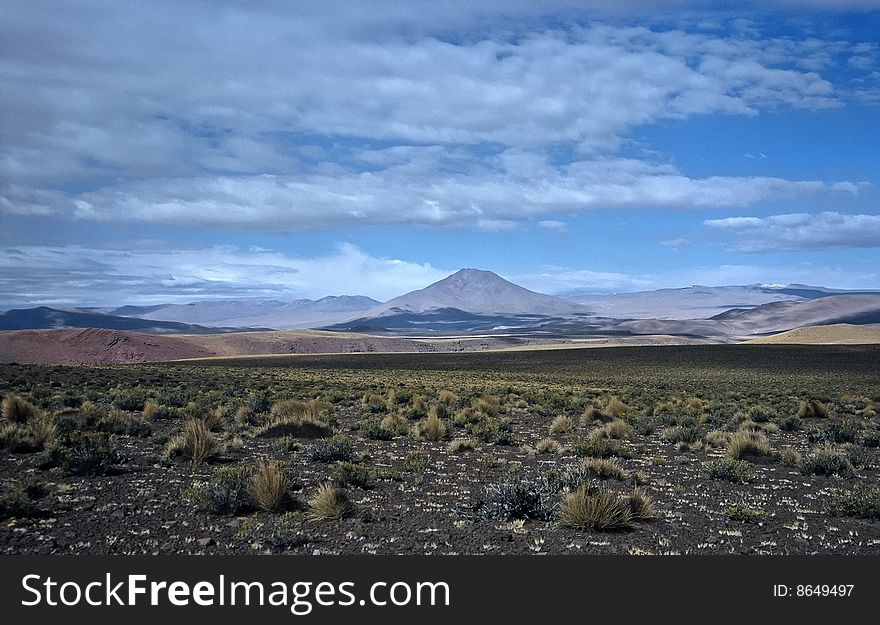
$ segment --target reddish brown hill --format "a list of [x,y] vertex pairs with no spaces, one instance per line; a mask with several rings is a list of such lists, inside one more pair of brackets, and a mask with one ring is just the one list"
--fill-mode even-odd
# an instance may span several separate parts
[[215,355],[212,351],[180,337],[103,329],[75,329],[24,330],[0,332],[0,362],[13,362],[39,364],[115,364],[164,361],[185,358],[193,358]]

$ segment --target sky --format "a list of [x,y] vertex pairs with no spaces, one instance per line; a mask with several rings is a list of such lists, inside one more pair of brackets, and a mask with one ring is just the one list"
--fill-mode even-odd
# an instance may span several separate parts
[[368,0],[327,2],[5,2],[0,12],[0,306],[108,306],[237,298],[291,299],[360,294],[383,300],[423,287],[463,267],[485,268],[533,290],[551,294],[604,293],[702,285],[805,283],[840,288],[880,289],[880,0],[783,0],[772,2],[489,0],[482,2]]

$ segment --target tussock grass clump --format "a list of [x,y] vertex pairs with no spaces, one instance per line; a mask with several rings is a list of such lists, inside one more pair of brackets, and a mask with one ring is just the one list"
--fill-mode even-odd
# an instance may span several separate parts
[[309,456],[312,461],[324,463],[329,463],[339,461],[350,461],[354,459],[354,452],[352,440],[344,435],[338,434],[327,440],[318,442],[310,449]]
[[611,417],[602,413],[600,409],[594,406],[591,406],[584,411],[579,419],[582,426],[589,426],[596,422],[610,421]]
[[431,410],[427,418],[414,425],[411,432],[414,437],[421,440],[436,441],[442,439],[446,434],[447,429],[445,424],[435,411]]
[[711,446],[717,448],[726,448],[729,443],[731,435],[730,433],[719,430],[712,430],[706,434],[705,439],[706,443]]
[[600,458],[588,458],[584,463],[584,467],[589,474],[602,479],[606,479],[610,478],[622,481],[628,479],[629,474],[616,460]]
[[801,472],[805,475],[815,475],[830,476],[851,477],[856,470],[844,450],[832,446],[826,445],[814,449],[801,460]]
[[836,516],[861,518],[875,521],[880,519],[880,488],[863,485],[859,485],[850,491],[838,494],[832,500],[831,510]]
[[409,424],[403,416],[396,412],[387,415],[380,420],[380,427],[397,435],[404,435],[408,433],[409,429]]
[[583,485],[576,490],[563,496],[559,510],[559,518],[563,525],[584,531],[611,531],[624,529],[629,527],[633,519],[633,515],[628,498],[620,497],[608,488],[591,488],[587,485]]
[[452,454],[456,454],[474,450],[477,445],[477,441],[470,439],[460,439],[455,439],[448,444],[447,451]]
[[559,442],[551,438],[544,438],[537,443],[536,450],[539,454],[557,454],[561,452],[562,448]]
[[229,408],[221,405],[214,409],[205,413],[201,417],[205,424],[211,432],[222,432],[226,430],[229,420]]
[[145,402],[142,412],[142,416],[145,420],[150,421],[160,418],[164,418],[160,415],[162,407],[155,399],[150,399]]
[[260,437],[275,437],[290,436],[300,438],[323,438],[332,434],[332,428],[323,418],[329,417],[330,404],[316,400],[305,402],[294,400],[283,400],[273,405],[268,423],[257,431],[256,435]]
[[630,411],[630,407],[620,400],[615,396],[611,396],[606,403],[604,412],[612,417],[616,418]]
[[847,419],[837,419],[831,420],[820,427],[813,428],[807,432],[807,439],[810,443],[817,444],[825,443],[830,444],[853,443],[859,439],[861,429],[859,424],[855,419],[849,418]]
[[750,464],[745,461],[729,457],[726,457],[721,459],[709,462],[704,465],[704,469],[706,474],[710,479],[727,481],[735,483],[746,483],[756,478],[755,474]]
[[551,434],[566,434],[570,432],[574,429],[574,424],[572,418],[566,415],[560,415],[552,420],[549,430]]
[[192,418],[185,423],[183,432],[169,439],[165,449],[165,457],[170,460],[178,458],[183,458],[196,465],[220,456],[224,450],[222,443],[216,439],[201,419]]
[[575,442],[574,449],[575,454],[582,457],[604,458],[615,457],[626,457],[627,453],[617,440],[609,439],[603,436],[594,434]]
[[362,407],[369,412],[373,412],[375,413],[384,411],[386,407],[386,402],[385,398],[378,394],[374,393],[366,393],[362,399]]
[[490,417],[497,417],[500,411],[500,407],[501,401],[499,397],[491,395],[483,395],[482,397],[475,399],[472,403],[472,407],[476,410],[481,412]]
[[627,498],[630,510],[633,520],[642,521],[652,520],[656,518],[656,510],[653,497],[640,487],[636,486],[630,493]]
[[383,425],[392,415],[388,415],[383,419],[373,416],[361,420],[358,424],[358,431],[366,438],[374,440],[379,440],[388,441],[394,438],[395,433],[392,429],[388,428]]
[[694,425],[676,425],[665,428],[661,433],[662,439],[667,442],[677,444],[692,445],[701,440],[702,436],[699,428]]
[[250,478],[249,485],[249,492],[252,501],[257,508],[266,511],[279,511],[285,508],[289,500],[289,490],[291,482],[282,464],[277,461],[259,463]]
[[5,396],[2,402],[2,414],[5,419],[12,423],[23,424],[37,416],[38,412],[36,407],[16,394],[10,393]]
[[765,435],[759,432],[751,431],[740,431],[731,435],[728,444],[728,456],[735,459],[739,459],[745,456],[766,456],[771,454],[772,452],[769,442]]
[[820,401],[816,400],[801,401],[797,414],[798,418],[805,419],[828,418],[828,410],[826,405]]
[[612,439],[623,439],[631,437],[633,433],[633,427],[621,419],[614,419],[595,431],[596,435]]
[[455,404],[459,401],[459,397],[454,393],[448,390],[443,389],[445,390],[441,390],[438,396],[438,401],[442,404],[447,406],[451,406]]
[[787,467],[799,467],[802,462],[802,456],[796,449],[788,447],[781,450],[780,455],[780,459],[783,465]]
[[58,433],[58,428],[56,420],[53,416],[36,410],[25,422],[8,422],[0,427],[0,448],[4,447],[15,453],[26,453],[38,451],[48,446],[55,440]]
[[17,481],[0,484],[0,521],[4,521],[9,518],[21,518],[32,517],[38,512],[34,502],[47,494],[46,484],[35,480],[26,478]]
[[344,518],[350,515],[353,511],[353,506],[346,495],[345,491],[330,482],[326,482],[319,487],[317,491],[308,501],[309,510],[308,514],[308,518],[315,521],[322,520],[336,520]]

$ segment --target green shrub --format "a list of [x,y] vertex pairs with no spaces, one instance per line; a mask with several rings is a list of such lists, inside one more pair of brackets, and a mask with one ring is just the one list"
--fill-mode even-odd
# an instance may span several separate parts
[[805,475],[815,475],[849,477],[854,474],[854,466],[844,451],[834,447],[826,445],[815,449],[810,453],[803,457],[801,468],[801,472]]
[[554,510],[554,491],[547,481],[542,479],[508,478],[507,480],[484,487],[482,494],[473,501],[466,512],[470,515],[490,520],[509,521],[520,519],[547,520],[552,517]]
[[730,457],[726,457],[721,459],[709,462],[704,465],[705,473],[710,479],[727,481],[735,483],[746,483],[756,478],[755,474],[751,466],[748,462]]
[[831,508],[833,513],[838,516],[861,518],[875,521],[880,519],[880,488],[863,485],[858,485],[850,491],[838,494],[833,498]]
[[813,428],[807,432],[807,438],[810,443],[815,444],[829,444],[854,443],[858,439],[860,432],[860,428],[857,422],[852,419],[841,420],[836,419],[830,421],[819,427]]
[[336,435],[329,439],[318,443],[311,447],[309,452],[309,456],[312,461],[324,463],[329,463],[337,461],[350,461],[354,459],[354,454],[352,441],[346,436],[342,435]]
[[331,475],[331,480],[341,487],[353,487],[363,489],[367,489],[371,487],[370,472],[365,468],[357,464],[350,462],[342,462],[336,467]]
[[215,514],[239,514],[249,509],[251,504],[249,491],[252,472],[250,467],[236,466],[218,468],[207,483],[195,485],[189,492],[189,498],[199,509]]
[[756,522],[764,517],[764,513],[761,511],[750,507],[744,503],[739,503],[725,508],[724,512],[728,519],[735,521],[747,523],[750,522]]
[[61,466],[64,472],[71,475],[84,476],[106,475],[115,472],[122,459],[106,433],[77,433],[71,439],[69,447],[63,450],[61,457]]

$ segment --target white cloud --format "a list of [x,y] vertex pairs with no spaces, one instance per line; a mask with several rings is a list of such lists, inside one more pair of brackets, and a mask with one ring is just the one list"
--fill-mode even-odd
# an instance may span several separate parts
[[[335,223],[501,223],[562,208],[578,210],[598,206],[741,206],[791,191],[821,188],[821,184],[771,179],[689,178],[683,173],[613,158],[619,142],[636,128],[663,120],[710,114],[752,115],[777,106],[821,108],[840,104],[834,86],[814,69],[826,65],[832,43],[763,38],[740,33],[733,37],[597,23],[554,30],[510,26],[503,17],[561,11],[574,16],[581,8],[573,1],[539,10],[527,3],[491,3],[462,12],[460,3],[440,3],[428,15],[405,3],[383,3],[381,12],[357,4],[294,11],[281,5],[265,10],[234,5],[222,10],[178,2],[136,20],[126,8],[102,5],[95,11],[27,4],[0,24],[0,87],[4,94],[0,139],[0,177],[6,180],[4,212],[47,213],[79,201],[78,216],[180,223],[297,227]],[[576,155],[570,167],[552,165],[545,154],[557,145],[568,145]],[[391,145],[384,150],[369,149],[370,140]],[[602,168],[612,170],[608,181],[595,175]]]
[[738,250],[752,252],[779,250],[812,250],[838,247],[865,248],[880,247],[880,215],[857,214],[849,215],[836,212],[824,212],[817,214],[798,213],[776,215],[765,217],[736,217],[708,220],[704,224],[735,237],[732,247]]
[[538,226],[543,229],[559,232],[566,232],[568,228],[567,223],[562,221],[556,220],[542,220],[538,222]]
[[515,275],[510,277],[512,281],[525,287],[538,292],[553,294],[567,294],[577,292],[602,292],[631,291],[654,287],[656,277],[644,275],[635,275],[613,272],[601,272],[568,267],[550,266],[545,266],[538,272]]
[[329,295],[358,294],[385,300],[407,291],[423,287],[451,273],[424,263],[372,256],[351,244],[342,244],[330,254],[316,257],[297,257],[266,249],[219,246],[167,249],[157,241],[131,245],[130,249],[91,248],[82,246],[21,246],[0,251],[0,288],[6,305],[70,304],[89,305],[153,304],[164,302],[187,302],[201,299],[251,297],[279,299],[317,298]]
[[858,192],[857,184],[832,185],[819,181],[798,181],[769,177],[728,177],[690,178],[669,165],[657,165],[630,159],[607,159],[576,162],[568,165],[510,171],[505,160],[467,157],[474,166],[465,172],[444,171],[444,158],[431,149],[408,148],[408,161],[375,171],[293,176],[267,175],[156,179],[80,194],[71,213],[81,219],[112,221],[138,221],[187,227],[200,226],[251,229],[291,230],[339,225],[365,224],[474,225],[485,230],[513,230],[518,220],[604,208],[634,208],[653,207],[683,209],[750,206],[758,202],[834,192]]
[[662,245],[676,249],[687,245],[691,242],[685,238],[676,238],[674,239],[669,239],[661,241]]

